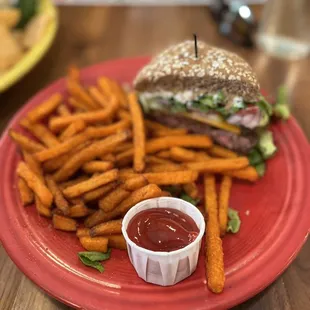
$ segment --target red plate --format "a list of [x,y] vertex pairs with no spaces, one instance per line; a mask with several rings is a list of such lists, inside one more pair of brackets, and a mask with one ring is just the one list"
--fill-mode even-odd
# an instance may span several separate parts
[[[310,225],[310,192],[306,187],[310,182],[309,149],[307,140],[293,118],[286,123],[279,123],[272,127],[279,150],[275,158],[268,162],[268,170],[265,177],[255,184],[234,182],[231,200],[231,207],[239,210],[242,222],[241,231],[236,235],[229,235],[224,238],[225,268],[227,279],[224,292],[219,295],[212,294],[206,287],[203,255],[201,254],[196,272],[186,280],[172,287],[160,287],[146,283],[137,276],[124,251],[113,250],[111,259],[105,263],[105,271],[102,275],[95,270],[83,266],[78,260],[77,252],[83,250],[74,234],[55,231],[51,225],[51,221],[38,216],[33,206],[25,208],[21,205],[16,187],[15,167],[20,158],[15,145],[9,138],[6,130],[3,135],[0,147],[0,160],[2,168],[0,179],[0,227],[1,239],[9,255],[19,268],[33,281],[51,295],[71,306],[86,309],[183,309],[219,309],[228,308],[242,302],[256,294],[264,288],[283,272],[299,251],[306,239]],[[111,61],[82,70],[85,83],[93,83],[98,76],[106,75],[124,82],[130,82],[139,68],[148,61],[144,58]],[[65,92],[65,80],[61,79],[39,93],[20,110],[8,126],[21,130],[17,123],[28,111],[55,92]]]

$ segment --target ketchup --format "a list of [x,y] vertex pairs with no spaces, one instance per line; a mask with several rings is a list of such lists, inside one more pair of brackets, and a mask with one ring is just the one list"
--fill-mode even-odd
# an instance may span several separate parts
[[127,231],[128,237],[139,246],[152,251],[169,252],[183,248],[195,240],[199,233],[199,229],[193,219],[186,214],[178,210],[170,208],[152,208],[140,212],[135,215],[128,224]]

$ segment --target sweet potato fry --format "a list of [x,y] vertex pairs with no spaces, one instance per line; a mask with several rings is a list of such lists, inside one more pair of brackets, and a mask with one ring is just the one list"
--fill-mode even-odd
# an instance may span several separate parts
[[[89,110],[89,108],[84,103],[73,97],[69,97],[68,102],[74,109],[75,107],[75,112],[77,111],[84,112]],[[69,115],[71,115],[70,113]]]
[[179,162],[187,162],[204,161],[209,159],[209,156],[205,153],[201,152],[197,152],[180,147],[172,147],[170,150],[170,155],[171,159],[172,159]]
[[84,237],[90,237],[90,229],[86,228],[78,228],[76,232],[76,236],[79,238]]
[[81,237],[79,240],[84,249],[88,250],[87,251],[106,252],[107,252],[108,248],[108,238],[104,237],[93,237],[95,238],[87,237]]
[[114,87],[112,82],[109,78],[105,77],[100,77],[98,80],[98,85],[101,91],[104,95],[105,96],[110,99],[113,95],[114,97]]
[[181,184],[185,184],[196,181],[198,177],[198,172],[196,171],[188,170],[184,170],[182,171],[166,172],[150,173],[146,173],[142,175],[147,179],[150,184],[165,185]]
[[63,182],[57,185],[62,189],[65,189],[66,188],[80,183],[84,181],[89,179],[89,176],[85,175],[83,175],[78,177],[65,182]]
[[145,165],[145,132],[144,121],[142,111],[137,99],[137,95],[133,92],[131,92],[128,97],[129,106],[132,119],[133,129],[134,158],[133,159],[134,163],[134,167],[135,171],[140,172],[144,171]]
[[67,106],[64,104],[60,104],[57,109],[58,114],[61,116],[66,116],[71,115],[71,113]]
[[144,200],[157,197],[161,194],[161,190],[157,185],[153,184],[149,184],[131,193],[129,197],[122,202],[114,211],[119,212],[123,215],[134,205]]
[[[209,215],[211,214],[209,213],[215,213],[217,217],[218,215],[218,204],[217,199],[216,188],[215,175],[205,174],[204,177],[205,200],[205,213]],[[218,230],[219,228],[218,222],[218,224],[213,226],[218,226]]]
[[89,127],[87,128],[87,132],[91,138],[98,138],[105,137],[123,130],[129,128],[130,126],[130,121],[126,120],[120,120],[119,122],[104,126],[96,127]]
[[177,137],[177,140],[175,136],[170,136],[159,138],[152,139],[147,142],[146,146],[146,150],[147,154],[151,153],[155,153],[159,151],[164,149],[168,149],[175,146],[180,146],[196,148],[209,148],[212,146],[212,142],[210,138],[205,135],[183,135]]
[[172,128],[163,125],[157,122],[149,120],[145,120],[145,124],[147,129],[151,131],[169,130]]
[[166,159],[160,158],[154,155],[148,155],[145,159],[146,163],[149,164],[173,164],[173,161],[172,161],[168,159]]
[[239,158],[223,159],[212,159],[202,162],[195,162],[187,163],[183,164],[189,169],[194,170],[201,172],[218,173],[222,173],[226,171],[241,169],[246,167],[249,166],[249,162],[247,157],[237,157]]
[[188,132],[188,130],[184,128],[178,128],[172,129],[172,128],[170,129],[164,129],[156,130],[152,132],[152,136],[157,137],[175,136],[186,135]]
[[[198,148],[208,148],[212,146],[212,142],[209,137],[202,135],[185,135],[183,136],[179,136],[176,140],[176,137],[174,136],[165,137],[152,139],[146,143],[146,153],[149,154],[158,152],[162,150],[168,149],[175,146],[180,146]],[[130,159],[132,159],[134,153],[134,149],[129,149],[117,155],[117,160],[118,162]]]
[[123,232],[121,231],[122,225],[122,219],[117,219],[119,220],[114,220],[104,223],[102,223],[91,228],[90,231],[90,236],[92,237],[110,235],[116,234],[120,234]]
[[32,191],[28,186],[26,182],[21,178],[19,176],[18,181],[18,183],[17,183],[20,196],[22,203],[25,206],[31,204],[34,200],[34,195]]
[[109,153],[115,147],[124,141],[130,136],[129,132],[122,132],[117,134],[110,136],[102,140],[97,141],[93,143],[87,147],[78,152],[67,161],[61,169],[57,171],[54,175],[54,179],[58,182],[67,180],[70,176],[74,174],[83,164],[105,154]]
[[72,218],[79,218],[87,216],[91,213],[91,209],[87,208],[84,204],[79,204],[75,205],[70,208],[68,216],[70,216]]
[[101,92],[95,87],[93,86],[89,88],[89,91],[90,95],[93,99],[94,100],[99,103],[100,106],[105,107],[107,106],[110,98],[108,98],[110,97],[105,95]]
[[117,154],[116,155],[116,162],[117,162],[119,166],[124,166],[132,162],[133,160],[133,155],[134,153],[133,148],[131,148]]
[[46,183],[48,187],[54,198],[54,202],[56,206],[59,210],[61,210],[64,215],[69,215],[70,211],[69,203],[68,202],[64,197],[62,192],[56,183],[49,174],[48,176],[45,176]]
[[116,215],[114,218],[111,218],[105,219],[105,215],[106,213],[100,209],[94,212],[94,213],[90,215],[86,218],[84,223],[85,227],[90,228],[101,223],[105,221],[108,221],[115,218],[119,217],[121,217]]
[[85,132],[72,137],[65,141],[51,148],[43,150],[37,153],[36,154],[35,156],[38,161],[43,162],[53,158],[55,158],[66,153],[70,152],[72,149],[85,142],[90,138],[88,136]]
[[63,99],[62,95],[58,93],[57,93],[53,95],[48,99],[29,112],[27,115],[27,119],[32,123],[38,122],[39,121],[43,119],[47,116],[51,114],[61,103]]
[[130,113],[123,109],[119,109],[117,113],[118,117],[122,120],[127,120],[131,122],[132,122],[132,118]]
[[33,153],[41,151],[45,149],[45,147],[41,144],[32,140],[26,136],[23,135],[17,132],[12,129],[10,129],[9,132],[10,137],[21,147],[21,149],[25,150],[31,153]]
[[106,212],[108,212],[112,210],[116,207],[125,199],[130,195],[130,192],[120,187],[118,187],[106,196],[100,200],[98,204],[100,209]]
[[172,163],[172,164],[149,165],[146,170],[148,172],[165,172],[180,171],[185,169],[187,168],[180,166],[182,165]]
[[122,250],[126,250],[127,248],[125,239],[122,234],[118,234],[116,235],[112,235],[108,236],[108,245],[110,248],[114,248]]
[[24,162],[20,162],[18,165],[17,170],[17,174],[26,181],[27,184],[39,198],[42,203],[47,207],[51,207],[52,201],[53,201],[53,197],[50,191],[40,179]]
[[176,137],[172,136],[168,137],[160,138],[150,140],[146,145],[146,152],[149,154],[158,152],[158,151],[170,148],[174,146],[181,146],[197,148],[207,148],[211,147],[212,143],[212,142],[209,137],[202,135],[182,135],[184,136],[179,136],[176,140]]
[[169,159],[171,158],[170,154],[170,150],[163,150],[165,151],[161,151],[157,153],[156,152],[156,156],[160,158]]
[[238,154],[228,149],[217,145],[213,145],[208,151],[210,155],[217,157],[228,158],[234,158],[238,157]]
[[106,154],[100,157],[102,159],[100,160],[107,161],[114,163],[116,159],[115,155],[111,153],[107,153],[109,154]]
[[76,120],[78,121],[71,123],[60,135],[58,140],[62,142],[65,141],[78,133],[79,133],[85,129],[86,127],[86,123],[82,120]]
[[29,169],[33,171],[40,179],[43,183],[45,182],[43,176],[43,172],[40,164],[34,157],[34,156],[26,151],[23,151],[22,154],[26,164],[28,165]]
[[131,191],[137,190],[138,189],[142,187],[147,185],[148,183],[147,179],[142,175],[140,175],[135,177],[134,177],[125,181],[121,186],[124,190]]
[[127,181],[126,180],[137,176],[140,174],[135,173],[133,169],[131,168],[123,168],[125,169],[120,169],[119,172],[119,180],[123,181]]
[[85,205],[85,204],[82,198],[80,197],[76,198],[71,198],[70,200],[70,204],[71,202],[72,206],[81,205]]
[[26,128],[40,141],[48,147],[52,147],[59,144],[60,143],[55,135],[45,126],[39,123],[31,123],[26,119],[20,123]]
[[226,232],[227,223],[228,217],[228,210],[229,204],[230,192],[232,184],[232,178],[228,176],[223,176],[222,182],[221,183],[219,199],[219,220],[220,232],[221,236],[224,236]]
[[69,152],[55,158],[53,158],[44,162],[43,165],[43,170],[48,173],[53,172],[58,169],[60,168],[70,159],[76,154],[83,149],[89,146],[92,142],[91,141],[87,141],[79,145],[74,148]]
[[52,218],[53,223],[53,227],[56,229],[66,231],[76,231],[77,229],[77,224],[76,220],[66,217],[57,214],[53,214],[53,220]]
[[45,206],[41,201],[38,196],[35,195],[35,206],[37,211],[39,215],[49,218],[52,217],[52,212],[50,208]]
[[115,82],[115,88],[117,95],[119,101],[122,108],[123,107],[124,109],[128,108],[128,104],[127,95],[124,89],[123,88],[119,83]]
[[49,127],[50,127],[52,131],[56,131],[56,132],[62,129],[72,123],[78,120],[82,120],[86,122],[88,124],[94,124],[100,122],[106,121],[112,118],[115,113],[117,108],[117,104],[115,100],[111,100],[108,105],[107,108],[96,111],[78,113],[70,115],[70,116],[63,117],[63,116],[52,117],[49,122]]
[[230,171],[225,171],[224,174],[228,176],[230,176],[234,178],[245,180],[253,182],[257,181],[259,178],[259,176],[255,168],[251,166],[247,167],[242,169]]
[[98,106],[96,102],[92,99],[84,88],[75,80],[70,79],[68,80],[67,81],[67,87],[69,92],[71,96],[84,103],[84,105],[88,108],[86,109],[94,110],[98,108]]
[[204,179],[205,193],[205,209],[208,215],[208,218],[206,232],[206,268],[207,280],[208,286],[211,291],[215,293],[220,293],[224,289],[225,280],[223,254],[222,242],[220,236],[220,231],[218,217],[217,195],[216,194],[215,177],[211,175],[205,175]]
[[68,79],[79,82],[80,80],[80,72],[77,66],[73,65],[70,65],[68,68],[68,74],[67,72],[68,78]]
[[88,217],[85,221],[85,226],[89,228],[101,223],[114,219],[118,218],[125,214],[130,208],[139,202],[148,199],[157,197],[161,195],[162,191],[157,185],[153,184],[149,184],[133,192],[123,201],[115,209],[108,213],[106,213],[100,209],[93,214]]
[[121,85],[115,81],[107,78],[108,77],[101,77],[98,81],[99,86],[101,89],[102,93],[104,93],[106,97],[116,96],[118,100],[121,107],[123,108],[127,108],[128,104],[126,94]]
[[91,162],[85,163],[82,167],[82,168],[85,173],[92,174],[98,172],[104,172],[109,170],[113,168],[114,166],[115,165],[111,162],[107,161],[89,161]]
[[94,190],[88,192],[83,195],[83,198],[85,202],[89,202],[97,200],[101,198],[108,193],[113,190],[117,186],[117,182],[116,181],[102,186]]
[[185,193],[189,196],[195,199],[197,199],[199,195],[199,193],[196,183],[192,182],[189,183],[185,184],[184,183],[183,188]]
[[63,190],[64,195],[69,198],[72,198],[80,196],[85,193],[97,188],[101,186],[116,180],[118,177],[118,169],[114,169],[107,172],[98,175],[91,178],[90,179],[77,184],[69,187]]

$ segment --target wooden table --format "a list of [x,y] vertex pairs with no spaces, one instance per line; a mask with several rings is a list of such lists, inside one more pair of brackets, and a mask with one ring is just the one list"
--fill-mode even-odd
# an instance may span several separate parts
[[[309,120],[310,110],[310,59],[291,63],[271,58],[256,50],[248,50],[234,45],[224,38],[219,36],[205,8],[196,7],[170,8],[135,8],[61,7],[60,12],[60,27],[56,41],[50,51],[35,69],[16,85],[0,96],[0,129],[3,130],[9,120],[13,115],[31,96],[54,80],[64,75],[67,65],[71,63],[75,63],[80,66],[85,66],[113,58],[153,54],[171,43],[177,42],[191,37],[192,33],[196,32],[200,38],[219,46],[235,51],[248,60],[258,74],[262,87],[272,94],[281,83],[287,84],[290,90],[293,112],[306,134],[310,138],[310,124]],[[296,259],[283,275],[260,294],[234,309],[258,309],[301,310],[310,308],[310,241],[308,241]],[[0,309],[4,310],[15,309],[30,310],[69,309],[43,292],[22,274],[6,254],[4,249],[0,245]]]

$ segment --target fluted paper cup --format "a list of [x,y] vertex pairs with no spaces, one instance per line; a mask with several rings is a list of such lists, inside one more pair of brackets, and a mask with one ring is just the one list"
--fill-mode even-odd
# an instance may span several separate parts
[[[131,262],[139,276],[147,282],[163,286],[171,286],[181,281],[191,275],[195,270],[197,266],[198,258],[201,244],[201,240],[205,230],[205,225],[204,218],[199,210],[193,205],[181,199],[168,197],[161,197],[143,201],[131,208],[122,221],[122,232],[127,244],[128,254]],[[157,252],[145,249],[137,245],[128,237],[127,230],[128,224],[135,215],[140,212],[152,208],[170,208],[178,210],[190,216],[195,222],[199,229],[199,233],[196,239],[184,248],[175,251],[167,252]]]

